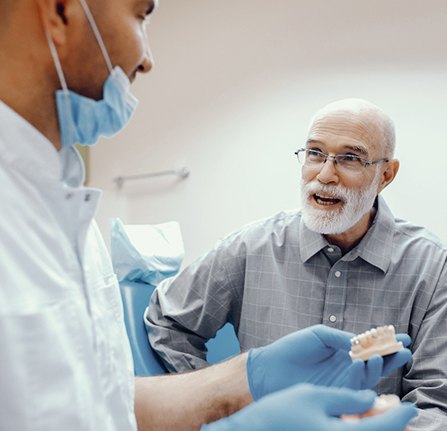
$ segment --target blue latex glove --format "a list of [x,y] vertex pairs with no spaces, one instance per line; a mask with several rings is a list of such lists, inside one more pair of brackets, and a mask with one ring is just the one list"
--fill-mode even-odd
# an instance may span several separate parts
[[208,425],[202,426],[201,431],[321,431],[403,431],[406,425],[417,413],[416,407],[408,404],[404,404],[385,413],[359,420],[351,421],[338,419],[342,414],[357,414],[364,413],[372,407],[376,393],[369,391],[354,391],[343,388],[327,388],[308,385],[298,385],[268,396],[257,402],[253,403],[244,409],[229,417]]
[[[247,378],[252,395],[255,400],[271,393],[288,387],[295,384],[308,383],[325,386],[346,387],[353,389],[370,389],[377,385],[381,377],[389,374],[406,363],[411,359],[411,352],[406,348],[384,358],[376,354],[366,362],[359,359],[353,362],[349,355],[353,334],[321,325],[317,325],[290,334],[264,347],[252,349],[248,352],[247,367]],[[398,338],[406,347],[411,342],[410,337],[405,334],[398,334]]]

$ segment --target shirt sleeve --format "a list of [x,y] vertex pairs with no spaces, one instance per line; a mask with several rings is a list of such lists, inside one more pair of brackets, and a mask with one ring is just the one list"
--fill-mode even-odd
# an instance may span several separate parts
[[445,263],[442,271],[421,325],[413,341],[413,359],[406,374],[402,381],[402,388],[405,395],[401,400],[415,403],[419,408],[418,416],[409,428],[410,430],[439,431],[447,430],[447,264]]
[[236,333],[239,325],[244,285],[246,257],[246,245],[238,233],[219,243],[215,248],[182,271],[179,275],[160,284],[154,292],[145,314],[145,322],[151,344],[160,356],[169,371],[177,372],[200,368],[207,365],[206,358],[207,351],[205,343],[216,335],[216,332],[228,322],[234,325]]

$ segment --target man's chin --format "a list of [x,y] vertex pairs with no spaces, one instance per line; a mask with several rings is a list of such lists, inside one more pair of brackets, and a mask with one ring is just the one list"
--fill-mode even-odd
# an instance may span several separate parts
[[346,226],[341,219],[341,210],[319,209],[306,207],[302,212],[304,223],[308,229],[317,233],[325,235],[334,235],[343,233],[350,228],[350,226]]

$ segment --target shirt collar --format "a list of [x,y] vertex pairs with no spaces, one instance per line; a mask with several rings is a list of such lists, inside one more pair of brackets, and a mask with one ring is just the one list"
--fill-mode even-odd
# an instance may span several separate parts
[[359,244],[349,253],[349,258],[353,260],[357,257],[361,257],[362,259],[386,273],[390,265],[391,261],[392,248],[394,237],[394,232],[395,222],[393,214],[382,197],[378,195],[377,204],[377,213],[370,228]]
[[322,249],[328,246],[328,242],[323,235],[320,234],[309,229],[305,224],[301,216],[300,222],[299,239],[299,243],[300,255],[303,262],[305,262],[315,255]]
[[27,121],[8,106],[0,100],[0,159],[4,160],[6,164],[21,172],[24,176],[32,178],[34,182],[38,181],[44,183],[61,181],[72,187],[78,186],[83,183],[84,171],[83,163],[76,149],[72,148],[58,152],[50,141]]
[[[390,265],[394,232],[394,216],[382,197],[378,195],[377,204],[377,213],[371,226],[366,234],[357,246],[343,257],[344,260],[351,261],[359,257],[372,265],[377,267],[386,273]],[[301,217],[300,224],[299,240],[300,255],[303,262],[307,261],[324,248],[330,245],[324,236],[308,229]]]

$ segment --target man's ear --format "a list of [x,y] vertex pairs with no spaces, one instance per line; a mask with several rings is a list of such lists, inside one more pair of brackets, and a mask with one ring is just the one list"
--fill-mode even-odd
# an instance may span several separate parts
[[396,159],[391,159],[386,165],[386,167],[382,174],[378,192],[379,193],[393,181],[396,176],[399,169],[400,164],[398,160]]
[[73,2],[72,0],[34,0],[43,25],[44,31],[48,32],[56,46],[60,46],[65,44],[67,35],[68,27],[70,20],[70,16],[72,12]]

